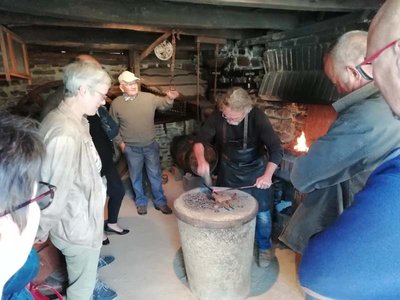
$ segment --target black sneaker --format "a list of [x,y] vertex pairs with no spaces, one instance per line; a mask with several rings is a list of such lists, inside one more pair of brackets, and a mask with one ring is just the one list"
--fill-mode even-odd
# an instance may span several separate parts
[[158,207],[156,205],[155,207],[156,209],[161,211],[164,214],[171,214],[172,212],[171,208],[167,205],[162,205]]

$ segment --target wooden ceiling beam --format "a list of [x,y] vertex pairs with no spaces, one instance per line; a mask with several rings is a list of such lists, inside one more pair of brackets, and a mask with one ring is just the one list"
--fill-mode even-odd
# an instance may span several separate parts
[[298,23],[298,19],[295,13],[275,12],[268,12],[251,9],[221,7],[180,3],[140,0],[119,2],[104,0],[88,0],[84,1],[78,0],[59,1],[53,0],[20,0],[16,1],[0,0],[0,9],[5,11],[66,19],[77,21],[115,23],[161,27],[212,29],[247,29],[251,28],[285,30],[294,28]]
[[[54,27],[55,26],[62,27],[103,29],[120,30],[126,30],[142,32],[152,32],[163,33],[171,30],[170,28],[164,27],[158,27],[143,25],[137,25],[118,23],[89,22],[68,20],[59,18],[47,17],[42,17],[25,14],[15,13],[3,11],[0,10],[0,19],[2,24],[6,25],[10,28],[29,25],[48,26]],[[261,29],[236,30],[230,29],[179,29],[180,35],[199,36],[206,36],[236,40],[263,35],[265,31]]]
[[266,9],[292,10],[313,11],[326,11],[345,12],[368,9],[378,9],[385,0],[360,0],[354,1],[332,0],[325,0],[321,1],[311,0],[168,0],[166,1],[177,3],[183,3],[198,4],[220,6],[245,7],[250,7]]
[[[13,32],[22,38],[26,44],[31,45],[56,46],[59,47],[65,45],[65,47],[81,47],[108,50],[127,50],[131,48],[137,50],[143,51],[158,37],[159,33],[151,33],[127,31],[111,32],[103,29],[99,29],[94,32],[86,28],[81,28],[78,30],[71,28],[51,28],[36,26],[13,28]],[[194,37],[186,36],[182,36],[178,44],[178,50],[194,50],[196,46]]]

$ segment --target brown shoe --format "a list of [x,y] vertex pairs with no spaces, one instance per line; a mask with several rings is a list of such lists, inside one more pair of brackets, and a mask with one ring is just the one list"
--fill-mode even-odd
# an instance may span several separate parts
[[146,215],[147,213],[147,207],[145,206],[137,206],[137,211],[139,215]]
[[160,207],[155,206],[156,209],[159,210],[164,214],[171,214],[172,212],[171,208],[169,206],[165,204],[165,205],[158,206]]

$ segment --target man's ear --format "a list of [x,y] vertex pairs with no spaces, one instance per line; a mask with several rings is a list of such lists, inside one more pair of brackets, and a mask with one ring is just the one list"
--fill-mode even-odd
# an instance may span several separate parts
[[346,70],[348,73],[350,77],[351,78],[356,80],[360,80],[361,79],[361,75],[360,74],[356,69],[354,66],[348,66],[347,65]]
[[124,91],[121,84],[120,83],[119,88],[124,94]]

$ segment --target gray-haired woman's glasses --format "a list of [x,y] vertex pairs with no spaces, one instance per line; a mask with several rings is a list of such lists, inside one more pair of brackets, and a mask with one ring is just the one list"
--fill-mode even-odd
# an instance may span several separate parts
[[42,210],[48,207],[52,202],[54,197],[54,193],[56,190],[56,186],[50,184],[45,182],[40,181],[39,184],[38,191],[38,195],[34,198],[22,203],[19,205],[11,209],[4,212],[0,213],[0,217],[2,217],[6,215],[16,211],[24,207],[25,207],[34,202],[38,202],[38,204],[41,210]]

